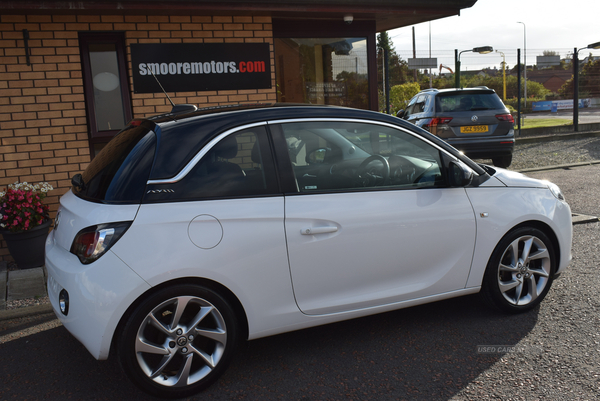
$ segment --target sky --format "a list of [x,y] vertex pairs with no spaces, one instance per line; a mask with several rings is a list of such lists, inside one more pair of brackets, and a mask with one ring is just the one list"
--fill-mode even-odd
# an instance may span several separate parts
[[[536,63],[536,56],[541,56],[544,50],[552,50],[558,52],[562,58],[571,57],[575,46],[579,49],[600,41],[600,0],[479,0],[470,8],[461,10],[460,16],[449,17],[415,25],[415,34],[417,57],[429,57],[430,41],[429,31],[431,26],[431,57],[437,57],[439,63],[454,69],[454,48],[460,51],[482,46],[490,46],[504,53],[506,62],[511,69],[517,62],[517,48],[521,48],[521,62],[526,52],[528,66]],[[481,54],[467,52],[461,54],[462,70],[500,67],[502,60],[500,53]],[[398,54],[404,59],[413,57],[412,48],[412,26],[390,30],[388,33]],[[586,49],[579,52],[580,60],[589,55],[600,56],[600,50],[590,50]]]

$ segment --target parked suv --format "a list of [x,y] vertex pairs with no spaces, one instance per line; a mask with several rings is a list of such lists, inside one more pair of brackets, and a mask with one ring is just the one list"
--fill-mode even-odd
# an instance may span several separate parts
[[441,138],[471,158],[491,159],[495,166],[506,168],[511,164],[514,145],[514,119],[494,90],[483,87],[460,89],[429,89],[422,91],[411,99],[406,109],[398,112],[398,116],[407,120]]

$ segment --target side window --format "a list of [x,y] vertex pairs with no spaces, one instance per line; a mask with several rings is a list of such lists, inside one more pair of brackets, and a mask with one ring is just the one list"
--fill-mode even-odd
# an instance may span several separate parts
[[272,194],[277,192],[277,185],[274,168],[266,132],[263,126],[228,135],[209,150],[200,161],[180,183],[177,193],[187,199],[251,196]]
[[421,113],[425,110],[426,107],[427,97],[426,95],[419,95],[412,99],[415,101],[408,105],[406,116],[408,117],[409,115]]
[[283,123],[282,128],[286,141],[296,181],[301,193],[310,193],[335,190],[358,190],[441,187],[445,185],[441,169],[441,159],[438,149],[419,138],[401,130],[374,124],[338,122]]

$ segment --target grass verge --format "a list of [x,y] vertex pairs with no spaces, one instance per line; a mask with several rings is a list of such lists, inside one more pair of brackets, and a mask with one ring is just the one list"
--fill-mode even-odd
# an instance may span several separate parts
[[527,118],[523,119],[522,128],[528,128],[549,127],[567,125],[572,125],[572,119],[552,118],[532,118],[530,119]]

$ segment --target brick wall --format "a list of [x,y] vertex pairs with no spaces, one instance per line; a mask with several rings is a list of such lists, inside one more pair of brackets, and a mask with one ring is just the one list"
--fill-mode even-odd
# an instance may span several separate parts
[[[60,196],[70,189],[70,178],[85,168],[90,160],[85,103],[79,50],[78,31],[125,31],[128,59],[128,71],[131,78],[131,64],[129,47],[130,43],[265,43],[273,43],[271,17],[231,16],[194,16],[48,15],[0,15],[0,189],[16,181],[38,182],[43,181],[49,182],[56,189],[46,198],[54,217]],[[189,103],[204,106],[254,102],[275,102],[276,98],[273,56],[271,64],[273,88],[266,90],[242,90],[168,93],[175,103]],[[164,94],[133,94],[130,77],[130,90],[134,117],[141,117],[169,111],[171,107]],[[22,29],[28,29],[31,67],[26,62]],[[0,250],[0,259],[9,259],[8,252],[3,241]]]

